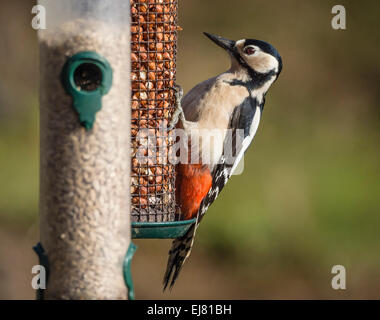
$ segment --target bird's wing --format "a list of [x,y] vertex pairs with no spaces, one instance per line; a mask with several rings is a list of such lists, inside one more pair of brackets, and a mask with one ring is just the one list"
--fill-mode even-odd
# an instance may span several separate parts
[[193,244],[196,231],[201,220],[209,207],[215,200],[228,181],[237,165],[240,161],[249,145],[252,141],[257,129],[260,119],[263,105],[257,106],[255,100],[249,97],[243,101],[243,103],[235,108],[230,118],[229,129],[232,129],[229,135],[227,134],[224,142],[225,150],[235,144],[235,153],[224,152],[219,162],[212,171],[213,179],[212,186],[208,193],[201,203],[196,222],[187,232],[183,237],[175,239],[169,252],[169,257],[163,282],[164,286],[164,291],[170,281],[170,288],[172,288],[187,257],[190,255]]
[[182,98],[181,103],[185,116],[186,120],[191,122],[195,122],[199,120],[198,118],[200,114],[199,109],[201,105],[200,101],[202,100],[207,92],[211,91],[211,89],[215,84],[217,80],[217,77],[213,77],[198,84],[194,87]]

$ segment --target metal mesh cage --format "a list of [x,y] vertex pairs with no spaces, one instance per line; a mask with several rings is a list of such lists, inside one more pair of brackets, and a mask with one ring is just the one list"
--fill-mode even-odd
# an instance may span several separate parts
[[159,222],[172,221],[176,220],[175,191],[175,168],[168,160],[169,151],[173,143],[173,139],[166,129],[174,109],[174,87],[176,75],[177,19],[178,2],[174,0],[130,0],[131,8],[131,54],[132,66],[131,70],[132,88],[131,106],[132,110],[132,163],[131,170],[132,222]]

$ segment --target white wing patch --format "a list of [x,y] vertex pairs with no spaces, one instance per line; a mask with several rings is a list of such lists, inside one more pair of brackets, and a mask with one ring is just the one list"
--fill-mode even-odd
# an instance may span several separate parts
[[243,157],[245,153],[245,152],[251,143],[257,131],[261,117],[261,110],[259,106],[258,107],[257,105],[255,114],[250,128],[250,132],[248,136],[244,139],[242,143],[242,147],[236,158],[236,159],[230,172],[230,176],[232,176],[238,165]]

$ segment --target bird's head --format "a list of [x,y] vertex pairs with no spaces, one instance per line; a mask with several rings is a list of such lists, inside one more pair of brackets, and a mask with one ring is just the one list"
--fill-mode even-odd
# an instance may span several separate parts
[[227,51],[231,56],[233,63],[239,68],[245,69],[254,80],[258,79],[262,79],[267,76],[271,78],[274,74],[276,80],[282,69],[282,60],[277,50],[270,44],[261,40],[249,39],[243,39],[235,41],[226,39],[222,37],[211,34],[205,32],[204,34],[215,43]]

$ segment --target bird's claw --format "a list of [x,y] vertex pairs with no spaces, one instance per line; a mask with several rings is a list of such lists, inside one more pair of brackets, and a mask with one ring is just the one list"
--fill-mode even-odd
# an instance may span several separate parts
[[174,92],[176,108],[175,109],[169,124],[168,126],[168,130],[170,130],[174,129],[178,122],[181,117],[181,120],[184,120],[184,115],[183,110],[181,104],[181,100],[183,96],[183,91],[182,87],[176,84],[175,87],[175,94]]
[[181,100],[183,96],[183,90],[181,86],[177,84],[175,84],[174,89],[175,89],[175,93],[174,94],[176,99],[176,103],[180,103]]

